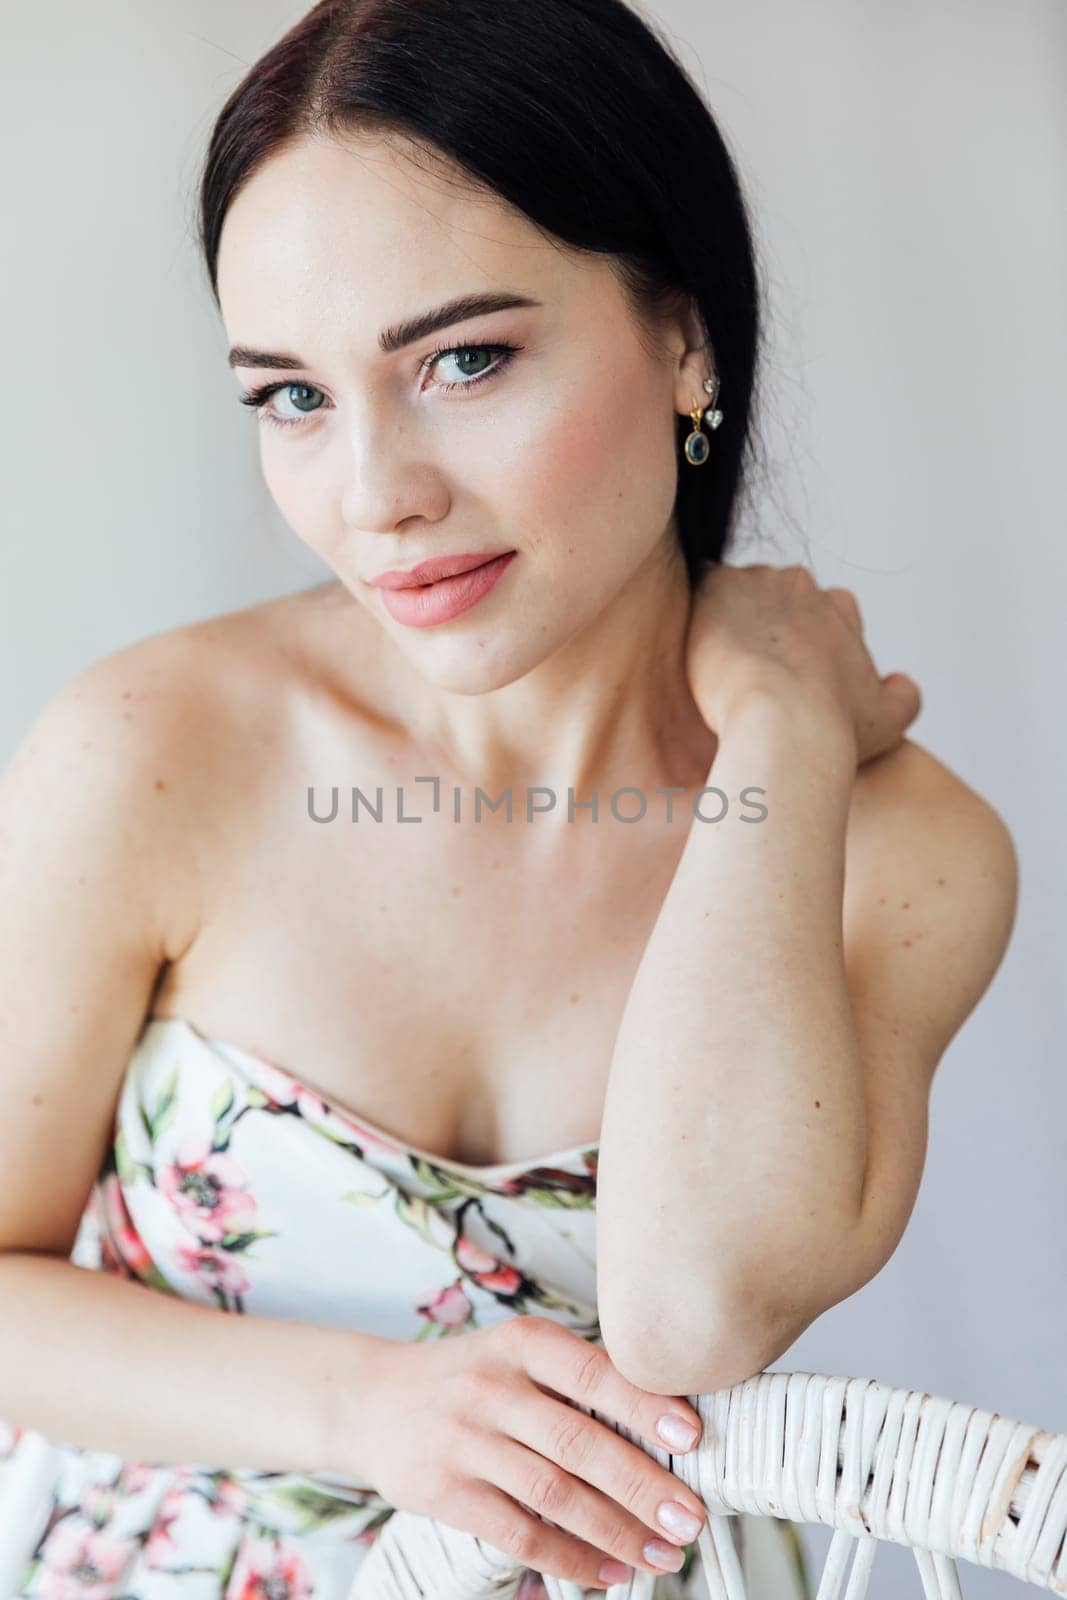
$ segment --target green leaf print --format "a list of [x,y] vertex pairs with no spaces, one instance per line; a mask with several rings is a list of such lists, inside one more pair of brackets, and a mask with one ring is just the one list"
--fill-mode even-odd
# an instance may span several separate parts
[[227,1078],[214,1090],[209,1103],[209,1108],[213,1119],[217,1124],[234,1105],[234,1088],[232,1078]]
[[466,1179],[459,1174],[448,1172],[423,1158],[412,1155],[409,1159],[412,1167],[423,1182],[435,1187],[433,1193],[426,1197],[427,1202],[447,1201],[460,1196],[483,1196],[487,1186],[475,1180]]
[[397,1189],[394,1193],[397,1215],[405,1224],[414,1229],[425,1242],[443,1248],[439,1232],[435,1237],[435,1221],[439,1230],[440,1222],[433,1208],[427,1201],[420,1197],[409,1195]]
[[233,1252],[245,1250],[258,1239],[268,1237],[278,1237],[278,1230],[259,1229],[240,1233],[227,1232],[219,1242],[220,1248]]
[[515,1251],[513,1242],[506,1229],[495,1219],[485,1214],[484,1209],[478,1208],[488,1229],[500,1239],[505,1249],[509,1259],[514,1257]]
[[153,1143],[157,1142],[159,1136],[173,1119],[176,1111],[176,1098],[180,1067],[176,1065],[165,1087],[157,1099],[154,1109],[148,1121],[150,1135]]
[[524,1195],[538,1204],[550,1209],[581,1210],[589,1210],[593,1205],[593,1198],[589,1193],[533,1184],[528,1184],[524,1190]]
[[156,1290],[170,1295],[177,1296],[178,1292],[164,1276],[155,1263],[142,1266],[136,1273],[136,1277],[139,1282]]
[[125,1188],[135,1181],[139,1173],[143,1173],[151,1178],[152,1169],[144,1163],[139,1163],[131,1157],[126,1143],[125,1130],[120,1128],[114,1143],[115,1170],[119,1180]]
[[269,1494],[272,1500],[292,1508],[302,1515],[301,1532],[310,1532],[351,1514],[360,1508],[350,1500],[326,1492],[309,1483],[297,1483],[273,1486]]

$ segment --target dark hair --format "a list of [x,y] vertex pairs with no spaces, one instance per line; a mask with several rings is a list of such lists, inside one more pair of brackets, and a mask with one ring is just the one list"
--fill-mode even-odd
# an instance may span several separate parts
[[755,249],[737,171],[708,107],[668,45],[622,0],[321,0],[247,71],[216,119],[199,182],[199,239],[216,304],[218,244],[227,209],[244,183],[272,153],[308,134],[359,131],[403,134],[432,159],[437,151],[570,247],[611,256],[642,333],[654,339],[659,318],[691,296],[701,315],[721,385],[718,399],[724,414],[707,463],[692,468],[681,453],[690,418],[677,417],[679,473],[674,515],[691,584],[707,564],[720,562],[731,537],[746,450],[752,452],[757,359],[762,332]]

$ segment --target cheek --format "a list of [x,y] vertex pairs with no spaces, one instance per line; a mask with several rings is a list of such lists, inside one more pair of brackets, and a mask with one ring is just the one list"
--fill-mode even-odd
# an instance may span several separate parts
[[595,407],[572,406],[554,418],[545,438],[541,441],[542,463],[549,460],[552,464],[551,478],[558,484],[565,485],[568,493],[580,485],[600,482],[615,470],[614,456],[615,452],[614,428],[602,409]]
[[283,438],[276,440],[270,436],[270,424],[262,423],[265,438],[260,442],[260,464],[265,485],[283,517],[300,540],[319,555],[326,557],[331,539],[336,535],[336,517],[330,508],[337,503],[335,493],[332,498],[327,476],[320,466],[317,470],[300,464],[300,449],[287,448],[288,441]]
[[660,406],[620,403],[616,388],[608,401],[603,395],[557,408],[536,427],[524,433],[523,448],[509,456],[499,495],[550,537],[576,533],[584,550],[602,552],[607,546],[624,563],[661,534],[671,514],[677,485],[674,419],[669,394]]
[[578,523],[587,527],[594,508],[603,513],[608,508],[624,478],[625,449],[619,438],[616,423],[606,408],[576,403],[556,407],[525,430],[502,466],[500,495],[521,515],[524,508],[536,524],[561,531]]

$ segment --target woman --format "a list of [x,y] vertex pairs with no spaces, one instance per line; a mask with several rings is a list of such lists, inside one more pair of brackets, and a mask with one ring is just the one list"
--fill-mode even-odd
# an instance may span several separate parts
[[[15,754],[2,788],[5,1060],[0,1337],[0,1550],[11,1593],[101,1596],[346,1596],[379,1528],[398,1505],[477,1533],[527,1567],[599,1590],[624,1572],[687,1573],[704,1508],[664,1464],[693,1445],[698,1415],[682,1396],[732,1384],[772,1363],[817,1315],[877,1273],[902,1234],[922,1172],[929,1084],[938,1059],[1000,963],[1014,911],[1015,857],[1003,823],[983,800],[904,734],[920,705],[911,679],[876,674],[851,595],[819,588],[802,568],[724,567],[750,434],[759,325],[754,254],[737,177],[711,116],[669,51],[619,0],[325,0],[252,67],[218,116],[202,177],[200,234],[243,403],[256,408],[265,480],[292,528],[336,575],[318,588],[143,640],[91,666],[50,702]],[[743,1516],[735,1524],[747,1571],[779,1555],[778,1592],[806,1592],[787,1525]]]

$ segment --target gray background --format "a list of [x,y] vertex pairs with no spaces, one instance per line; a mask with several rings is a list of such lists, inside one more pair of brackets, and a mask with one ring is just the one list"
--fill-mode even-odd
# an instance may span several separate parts
[[[1067,1121],[1061,919],[1066,890],[1062,830],[1065,535],[1061,464],[1067,411],[1066,10],[1061,0],[860,3],[856,0],[660,0],[645,11],[664,25],[720,120],[748,187],[769,278],[772,342],[763,425],[771,462],[732,562],[810,560],[820,581],[857,592],[879,671],[906,670],[922,685],[926,707],[910,733],[995,805],[1011,827],[1021,857],[1021,900],[1014,940],[991,989],[949,1049],[935,1080],[925,1181],[904,1241],[878,1278],[807,1331],[776,1367],[875,1377],[1067,1431],[1064,1131]],[[84,664],[145,634],[315,583],[328,573],[282,522],[260,479],[252,416],[241,408],[191,234],[196,171],[213,116],[245,67],[308,7],[289,0],[171,0],[170,5],[68,3],[7,14],[2,258],[6,377],[0,396],[3,457],[0,750],[5,760],[45,701]],[[873,1593],[888,1597],[900,1577],[919,1592],[910,1556],[888,1545],[876,1561]],[[1004,1592],[1011,1579],[964,1566],[966,1593]]]

